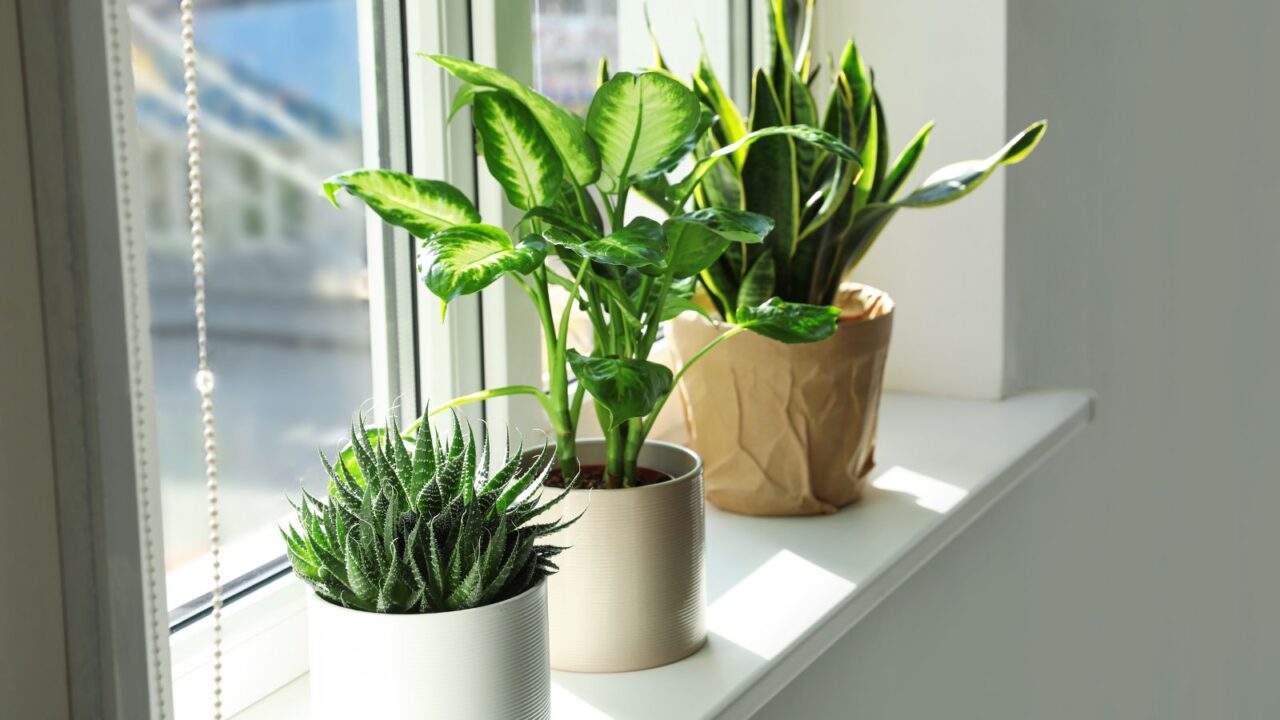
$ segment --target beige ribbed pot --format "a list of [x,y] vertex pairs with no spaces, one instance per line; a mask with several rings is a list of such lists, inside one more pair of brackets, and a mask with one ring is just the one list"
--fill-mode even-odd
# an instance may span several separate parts
[[548,662],[547,585],[544,581],[514,598],[478,608],[444,613],[412,614],[378,614],[339,607],[311,594],[308,607],[309,618],[311,718],[321,720],[351,720],[359,717],[382,720],[494,720],[498,718],[541,719],[549,718],[550,670]]
[[[557,670],[585,672],[619,672],[645,669],[674,662],[697,652],[706,639],[704,543],[704,513],[701,458],[686,448],[663,442],[647,441],[639,454],[638,465],[670,474],[674,479],[650,486],[607,490],[573,490],[563,502],[565,517],[582,516],[576,523],[547,540],[570,548],[555,559],[561,570],[549,578],[549,599],[551,666]],[[605,441],[591,438],[577,442],[579,460],[584,464],[604,464]],[[555,491],[547,490],[543,499],[550,499]]]

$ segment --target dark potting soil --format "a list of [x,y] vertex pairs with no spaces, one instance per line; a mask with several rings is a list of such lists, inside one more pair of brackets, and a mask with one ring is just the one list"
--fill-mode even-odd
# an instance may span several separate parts
[[[595,465],[581,465],[580,470],[580,478],[576,489],[605,489],[605,465],[597,464]],[[661,483],[672,479],[672,475],[653,469],[638,467],[636,475],[637,486],[645,486]],[[553,467],[543,486],[554,488],[566,488],[566,481],[559,467]]]

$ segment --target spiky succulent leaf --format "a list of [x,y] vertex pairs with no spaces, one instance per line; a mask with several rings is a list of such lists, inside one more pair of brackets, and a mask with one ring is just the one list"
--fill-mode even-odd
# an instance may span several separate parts
[[353,424],[351,439],[336,467],[323,460],[330,482],[327,497],[320,499],[303,490],[295,506],[297,521],[280,530],[294,573],[328,602],[363,611],[383,613],[445,612],[499,602],[524,592],[555,568],[549,559],[560,549],[534,542],[572,522],[561,519],[532,524],[532,520],[564,497],[563,493],[544,504],[538,496],[554,457],[546,448],[533,461],[526,461],[519,450],[506,456],[497,473],[488,474],[490,448],[487,436],[475,437],[470,426],[455,418],[449,441],[441,442],[423,422],[412,440],[412,451],[394,423],[385,429],[367,430],[362,419]]

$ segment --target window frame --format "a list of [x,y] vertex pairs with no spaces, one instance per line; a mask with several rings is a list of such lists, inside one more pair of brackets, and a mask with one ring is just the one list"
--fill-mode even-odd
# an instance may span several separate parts
[[[458,117],[451,126],[446,121],[453,85],[423,62],[411,62],[419,52],[470,55],[473,2],[450,0],[428,3],[405,0],[380,0],[358,3],[365,164],[446,179],[464,190],[476,188],[469,117]],[[481,334],[481,299],[468,297],[449,304],[450,323],[441,324],[439,300],[417,288],[415,265],[416,242],[405,231],[385,225],[370,211],[366,216],[375,422],[384,422],[393,414],[403,423],[412,420],[429,399],[455,396],[484,387],[484,349]],[[306,586],[292,575],[283,554],[247,576],[229,581],[223,616],[223,710],[230,717],[307,672]],[[172,684],[172,706],[180,717],[201,717],[207,710],[212,664],[208,650],[212,640],[211,607],[198,601],[172,626],[168,646]],[[484,407],[472,407],[465,413],[473,420],[486,419]]]
[[[146,280],[134,251],[141,238],[129,217],[138,215],[123,179],[137,170],[127,0],[106,0],[93,11],[69,13],[43,0],[18,0],[28,106],[45,311],[54,319],[47,341],[58,469],[60,538],[70,667],[95,669],[77,675],[70,689],[73,708],[110,717],[199,717],[209,711],[211,619],[192,616],[171,634],[149,624],[165,615],[164,583],[147,576],[147,566],[161,567],[162,525],[143,499],[159,504],[158,452],[147,434],[155,427],[147,333]],[[367,163],[443,178],[472,192],[486,220],[506,225],[515,220],[494,181],[476,171],[468,111],[449,125],[445,113],[456,83],[425,62],[411,62],[418,52],[444,52],[499,66],[519,78],[532,81],[532,0],[503,1],[498,23],[499,0],[376,0],[360,4],[362,68],[385,67],[385,75],[362,85],[362,106],[381,109],[365,122]],[[430,398],[451,397],[487,386],[538,379],[539,369],[526,357],[538,334],[532,311],[508,283],[450,304],[450,323],[440,324],[438,299],[418,290],[410,239],[371,220],[367,232],[371,293],[375,379],[375,414],[381,419],[393,411],[406,421]],[[224,610],[224,714],[233,715],[307,672],[306,587],[277,566],[237,594]],[[543,423],[539,407],[502,400],[468,408],[471,418],[534,429]],[[745,56],[740,39],[751,25],[730,0],[723,0],[733,21],[734,57]],[[143,536],[142,519],[151,513],[151,536]],[[746,88],[744,73],[734,87]]]

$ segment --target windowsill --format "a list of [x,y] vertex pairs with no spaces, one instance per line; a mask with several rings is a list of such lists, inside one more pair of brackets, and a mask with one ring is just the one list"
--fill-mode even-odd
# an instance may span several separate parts
[[[805,518],[750,518],[708,509],[707,525],[710,640],[700,652],[678,664],[646,671],[621,674],[553,673],[553,716],[558,719],[637,717],[637,703],[643,703],[645,717],[684,718],[745,717],[758,709],[1033,469],[1090,421],[1094,400],[1085,392],[1049,391],[1022,395],[999,403],[897,395],[884,397],[877,454],[879,466],[863,501],[832,516]],[[274,720],[306,716],[307,679],[304,675],[235,717],[239,720]]]

